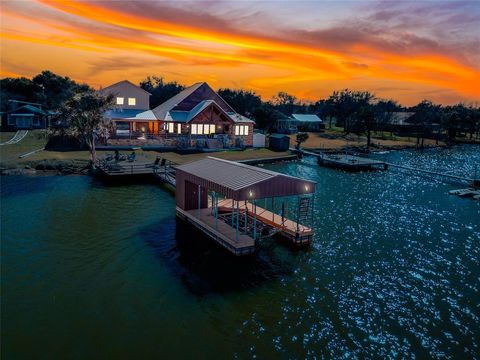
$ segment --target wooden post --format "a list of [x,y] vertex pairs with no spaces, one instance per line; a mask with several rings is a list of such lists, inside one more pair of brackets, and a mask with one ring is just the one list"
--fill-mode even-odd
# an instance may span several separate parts
[[218,196],[215,191],[213,194],[214,194],[215,202],[214,207],[215,205],[215,212],[214,210],[215,216],[215,228],[218,229]]
[[247,224],[248,216],[247,218],[248,213],[247,200],[245,200],[245,223],[244,230],[246,234],[247,232]]
[[232,200],[232,214],[231,225],[233,228],[234,224],[234,212],[235,206],[233,198]]
[[237,208],[236,225],[236,240],[238,243],[238,239],[239,223],[239,201],[237,201]]
[[297,225],[296,231],[298,236],[299,230],[299,222],[300,206],[300,196],[297,196],[297,215],[296,219]]
[[272,220],[274,223],[274,214],[275,216],[274,209],[274,197],[272,197]]
[[314,211],[315,197],[315,193],[312,193],[311,208],[311,229],[313,232],[314,224]]
[[257,231],[256,226],[256,201],[254,198],[253,202],[254,210],[254,217],[253,224],[254,228],[253,235],[254,241],[256,241],[256,229]]
[[202,186],[198,185],[198,218],[200,218],[200,211],[201,195],[201,187]]

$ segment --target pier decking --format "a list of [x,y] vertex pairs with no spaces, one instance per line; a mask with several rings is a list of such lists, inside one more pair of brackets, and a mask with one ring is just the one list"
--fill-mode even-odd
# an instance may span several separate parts
[[298,152],[302,154],[316,157],[318,164],[322,166],[344,170],[349,171],[362,171],[383,170],[387,170],[389,164],[383,161],[361,157],[348,154],[328,154],[311,152],[311,151],[291,149],[293,151]]

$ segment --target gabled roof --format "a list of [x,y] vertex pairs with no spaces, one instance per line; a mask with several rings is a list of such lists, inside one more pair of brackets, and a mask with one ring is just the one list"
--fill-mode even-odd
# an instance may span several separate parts
[[111,88],[117,87],[119,85],[126,84],[134,87],[148,94],[149,95],[151,95],[151,93],[150,93],[139,86],[134,84],[128,80],[123,80],[116,83],[110,85],[106,87],[101,89],[102,92]]
[[317,115],[313,114],[292,114],[292,117],[300,122],[311,122],[309,123],[318,122],[323,122]]
[[199,82],[185,89],[179,93],[153,109],[152,110],[156,117],[160,120],[164,120],[169,112],[176,106],[184,100],[205,83]]
[[13,110],[6,112],[8,113],[23,114],[21,113],[29,112],[41,115],[46,115],[48,114],[44,111],[35,106],[31,105],[23,105]]
[[186,111],[190,112],[200,104],[205,101],[212,101],[226,113],[234,121],[240,121],[237,119],[231,116],[231,114],[236,114],[235,110],[205,82],[200,82],[189,87],[173,97],[169,99],[152,110],[157,118],[160,120],[166,120],[169,113],[171,115],[173,111]]
[[[261,168],[227,160],[212,157],[208,157],[201,160],[176,167],[177,171],[177,178],[184,178],[195,183],[212,190],[218,191],[226,195],[233,196],[236,200],[240,200],[253,197],[258,198],[277,196],[283,196],[298,195],[315,192],[315,182],[275,172]],[[186,178],[181,172],[188,174]]]

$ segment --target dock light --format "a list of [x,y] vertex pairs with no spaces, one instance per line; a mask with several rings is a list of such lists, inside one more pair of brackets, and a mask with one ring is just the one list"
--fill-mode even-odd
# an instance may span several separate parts
[[309,190],[309,186],[307,185],[305,185],[305,191],[308,192]]
[[253,196],[253,192],[251,189],[248,194],[251,199]]

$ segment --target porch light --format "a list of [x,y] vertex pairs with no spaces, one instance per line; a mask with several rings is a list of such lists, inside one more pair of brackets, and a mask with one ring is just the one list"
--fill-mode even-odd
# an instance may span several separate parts
[[309,190],[309,186],[307,185],[305,185],[305,191],[308,192]]
[[251,190],[249,190],[248,194],[249,198],[252,198],[253,196],[253,191]]

